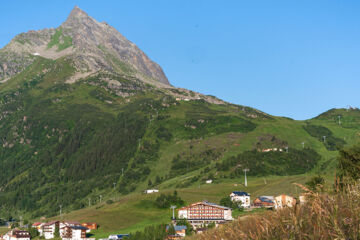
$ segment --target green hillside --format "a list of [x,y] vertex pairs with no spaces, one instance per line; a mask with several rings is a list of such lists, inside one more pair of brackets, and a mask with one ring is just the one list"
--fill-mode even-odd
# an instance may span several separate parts
[[[111,234],[132,233],[136,231],[141,230],[146,226],[152,225],[169,223],[173,212],[169,209],[161,209],[156,207],[154,203],[155,199],[162,193],[171,194],[174,189],[169,189],[153,194],[132,193],[126,196],[121,197],[114,195],[110,199],[116,199],[113,203],[107,204],[105,200],[93,206],[67,213],[61,216],[57,216],[49,219],[76,220],[82,222],[90,221],[91,222],[97,222],[100,226],[98,230],[92,232],[92,237],[101,238],[107,237]],[[199,201],[206,200],[217,203],[225,196],[235,189],[243,189],[250,193],[254,198],[261,195],[280,194],[285,192],[296,195],[300,194],[302,190],[291,183],[304,183],[311,177],[304,175],[299,175],[295,176],[284,176],[286,177],[270,176],[266,177],[266,184],[264,184],[264,178],[256,177],[249,177],[248,182],[249,185],[246,189],[243,185],[243,179],[224,179],[214,184],[201,184],[200,186],[178,189],[178,194],[187,204]],[[234,211],[232,217],[236,217],[242,214],[252,214],[244,212]],[[183,177],[177,177],[178,180]]]
[[[139,194],[147,188],[154,187],[164,191],[177,189],[187,203],[206,199],[217,202],[235,188],[233,182],[242,179],[242,168],[250,168],[249,175],[257,181],[256,188],[247,190],[254,194],[273,194],[292,191],[287,181],[294,178],[304,183],[304,174],[322,173],[332,178],[338,148],[359,141],[359,110],[353,109],[348,110],[342,109],[332,110],[308,121],[297,121],[286,118],[271,116],[252,108],[231,104],[212,104],[203,98],[191,100],[180,100],[175,96],[182,95],[187,96],[189,92],[173,88],[158,88],[135,78],[113,72],[98,72],[72,84],[64,83],[75,72],[71,58],[62,57],[55,61],[36,56],[34,63],[5,83],[0,86],[1,110],[0,181],[0,217],[21,216],[30,219],[57,216],[60,204],[66,212],[75,212],[67,216],[77,219],[95,220],[103,224],[103,231],[107,233],[117,229],[134,230],[146,225],[165,220],[169,217],[169,211],[155,209],[151,206],[144,210],[141,204],[149,198]],[[128,211],[133,217],[129,220],[119,220],[114,226],[102,219],[126,215]],[[199,188],[206,179],[213,179],[216,184]],[[115,196],[122,201],[102,207],[107,199],[115,200]],[[274,183],[263,187],[264,178],[277,179]],[[94,215],[88,215],[89,200],[95,212],[105,210]],[[103,204],[98,206],[100,194],[104,200]],[[275,148],[279,151],[262,151]],[[341,125],[337,122],[341,114]],[[323,135],[327,136],[324,143]]]

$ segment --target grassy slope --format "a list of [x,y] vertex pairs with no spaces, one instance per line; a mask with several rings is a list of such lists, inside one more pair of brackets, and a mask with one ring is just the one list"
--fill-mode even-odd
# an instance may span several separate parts
[[[117,199],[115,203],[106,205],[105,200],[100,204],[87,208],[71,212],[60,217],[58,216],[51,219],[76,220],[83,222],[88,221],[96,221],[101,227],[96,231],[92,232],[96,238],[101,238],[106,237],[111,234],[120,233],[128,233],[143,229],[146,226],[154,224],[168,223],[172,214],[170,209],[157,209],[152,203],[160,193],[147,195],[138,193],[134,193]],[[235,179],[229,180],[216,184],[204,184],[199,187],[194,187],[182,189],[177,189],[179,195],[188,203],[205,200],[217,203],[231,192],[237,190],[243,190],[247,191],[252,195],[252,199],[261,195],[275,195],[283,193],[298,195],[302,191],[291,183],[304,183],[309,176],[303,175],[298,176],[282,177],[272,176],[266,177],[267,184],[265,186],[263,178],[250,177],[248,180],[248,188],[243,187],[243,179]],[[171,193],[174,189],[162,190],[161,193]]]
[[[147,225],[169,221],[170,210],[160,210],[153,207],[148,201],[154,199],[156,195],[143,195],[138,193],[147,187],[147,179],[154,180],[157,175],[163,177],[169,173],[172,159],[180,152],[189,152],[189,146],[194,145],[193,153],[201,152],[208,148],[220,148],[225,149],[219,161],[247,150],[253,149],[254,145],[258,138],[267,134],[272,135],[288,143],[290,147],[300,149],[304,141],[306,146],[315,149],[322,157],[319,167],[315,168],[311,174],[323,171],[328,179],[332,179],[337,151],[327,151],[321,142],[307,133],[303,128],[307,121],[295,121],[287,118],[275,117],[271,119],[260,117],[254,119],[246,117],[235,105],[225,105],[198,104],[183,101],[177,105],[172,106],[165,110],[165,114],[170,116],[170,121],[153,121],[148,128],[144,138],[151,139],[154,135],[154,129],[162,125],[172,130],[173,136],[171,142],[161,141],[159,152],[159,159],[155,162],[148,163],[152,171],[146,180],[139,183],[135,192],[126,196],[122,196],[120,201],[110,205],[104,204],[106,199],[113,198],[114,193],[110,188],[97,192],[104,195],[105,199],[102,205],[95,206],[75,211],[62,217],[69,219],[98,222],[101,226],[95,236],[103,237],[116,232],[129,232],[140,229]],[[75,71],[65,59],[53,61],[38,57],[34,64],[5,84],[0,86],[0,92],[10,91],[24,84],[44,69],[51,69],[50,73],[45,75],[44,80],[35,87],[29,91],[31,95],[40,99],[61,99],[64,107],[69,103],[88,104],[98,107],[103,112],[116,115],[124,104],[124,99],[116,97],[97,87],[78,83],[70,86],[71,90],[63,92],[53,91],[45,91],[58,83],[64,82]],[[250,192],[254,198],[259,195],[274,195],[282,193],[296,194],[297,189],[290,183],[295,182],[304,183],[309,176],[301,175],[300,176],[266,177],[267,182],[264,186],[264,178],[250,178],[248,190],[241,185],[235,186],[233,184],[241,184],[242,179],[219,179],[219,184],[197,186],[204,181],[193,182],[188,188],[178,189],[180,196],[189,203],[206,199],[210,201],[217,202],[234,190],[245,190]],[[219,116],[241,116],[257,124],[256,130],[245,133],[237,132],[217,133],[211,133],[200,139],[189,140],[182,127],[189,118],[199,119],[214,115]],[[337,110],[333,115],[307,120],[313,124],[325,126],[331,130],[336,137],[343,138],[350,144],[359,141],[359,130],[356,125],[360,116],[351,111]],[[177,184],[184,182],[192,176],[199,175],[206,166],[197,170],[169,179],[157,186],[163,191],[173,191]],[[103,95],[112,100],[112,105],[90,94],[95,90],[100,91]],[[147,93],[149,94],[136,96],[131,99],[148,97],[157,98],[156,93]],[[343,126],[339,126],[334,118],[338,114],[342,115]],[[13,180],[17,180],[28,173],[24,172]],[[217,161],[212,161],[208,166],[213,166]],[[210,168],[210,172],[216,174],[215,169]],[[353,128],[344,128],[349,126]]]

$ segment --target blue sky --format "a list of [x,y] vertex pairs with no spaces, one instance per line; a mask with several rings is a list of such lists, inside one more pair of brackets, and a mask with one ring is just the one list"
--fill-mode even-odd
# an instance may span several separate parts
[[0,47],[6,45],[16,34],[30,30],[56,27],[63,23],[75,4],[99,21],[106,21],[139,47],[151,58],[162,66],[169,80],[174,86],[186,88],[206,94],[214,95],[229,102],[254,107],[270,114],[298,119],[309,119],[333,107],[359,106],[360,76],[360,1],[284,0],[243,1],[239,0],[216,1],[206,0],[148,0],[56,1],[24,1],[2,2],[0,18]]

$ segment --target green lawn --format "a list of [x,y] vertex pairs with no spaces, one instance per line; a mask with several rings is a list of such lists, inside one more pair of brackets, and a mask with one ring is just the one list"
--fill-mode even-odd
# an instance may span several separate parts
[[[172,214],[171,209],[160,209],[154,206],[153,202],[159,194],[164,193],[172,193],[173,189],[160,191],[161,193],[149,194],[134,193],[120,198],[114,203],[106,205],[105,200],[100,204],[66,214],[59,219],[63,220],[76,220],[82,222],[97,222],[99,225],[99,229],[92,232],[92,237],[101,238],[107,237],[111,234],[129,233],[144,229],[146,226],[170,222]],[[227,179],[217,184],[204,184],[199,186],[182,189],[177,189],[178,193],[188,204],[199,201],[205,200],[219,204],[220,199],[228,195],[233,191],[243,190],[249,192],[252,200],[261,195],[277,195],[283,193],[298,196],[302,191],[292,183],[304,183],[311,176],[303,175],[296,176],[284,176],[286,177],[271,176],[266,178],[266,185],[264,182],[264,178],[248,177],[248,187],[243,187],[243,179]],[[257,213],[264,210],[255,210],[251,212],[246,212],[234,211],[233,217],[244,216],[244,215]],[[55,217],[54,220],[60,217]]]
[[3,234],[7,233],[9,230],[7,227],[0,227],[0,235]]

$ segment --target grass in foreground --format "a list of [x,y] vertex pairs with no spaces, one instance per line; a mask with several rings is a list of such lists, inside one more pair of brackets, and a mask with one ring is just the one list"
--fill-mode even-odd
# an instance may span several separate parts
[[208,231],[203,234],[187,238],[193,240],[197,239],[201,240],[210,239],[236,240],[251,239],[338,239],[360,239],[360,210],[359,206],[360,200],[360,184],[356,184],[335,195],[315,193],[303,187],[306,192],[306,196],[308,200],[307,204],[266,213],[258,216],[251,216],[239,220],[220,228]]

